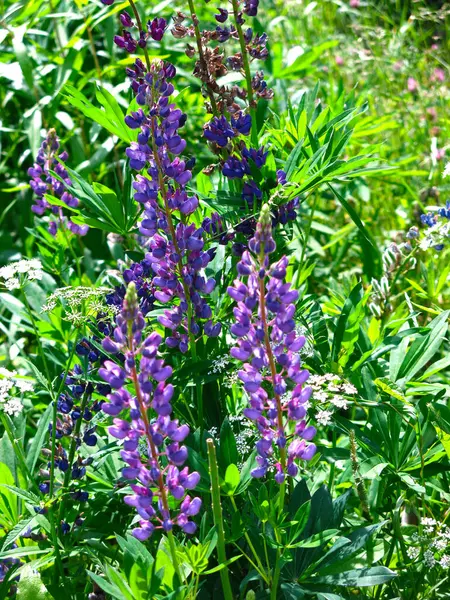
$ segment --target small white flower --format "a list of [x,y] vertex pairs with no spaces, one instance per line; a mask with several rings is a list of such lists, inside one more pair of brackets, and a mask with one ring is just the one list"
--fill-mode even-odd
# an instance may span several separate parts
[[341,385],[341,391],[344,393],[348,395],[354,395],[358,393],[356,387],[353,385],[349,383],[345,383]]
[[431,550],[427,550],[424,554],[424,559],[425,565],[429,568],[430,568],[434,567],[436,563],[436,558],[435,560],[434,554]]
[[5,287],[10,290],[16,289],[20,288],[20,281],[18,278],[14,277],[11,278],[5,281]]
[[444,539],[435,539],[432,544],[438,551],[442,551],[446,549],[447,545],[448,545],[446,540]]
[[11,416],[16,416],[22,412],[23,406],[20,400],[21,399],[14,398],[10,398],[3,404],[3,409],[5,413]]
[[39,270],[31,269],[28,272],[28,279],[31,280],[42,280],[43,275],[43,271]]
[[320,402],[327,402],[328,400],[328,395],[326,392],[322,391],[319,391],[314,394],[314,399]]
[[331,418],[333,414],[331,411],[323,410],[318,410],[315,416],[317,422],[321,425],[325,426],[329,424],[331,422]]
[[28,272],[30,268],[28,260],[21,260],[17,262],[16,261],[15,266],[16,272],[21,273],[26,273]]
[[10,279],[14,276],[16,272],[15,267],[11,265],[8,265],[1,268],[0,269],[0,278],[2,278],[6,280]]
[[31,392],[34,390],[34,386],[33,382],[28,380],[22,379],[18,379],[14,381],[14,383],[15,387],[22,393]]
[[42,263],[37,259],[30,259],[28,262],[29,269],[42,271],[43,269]]
[[17,372],[13,371],[9,371],[9,370],[3,367],[0,367],[0,375],[4,377],[10,378],[15,376],[16,374],[17,376]]
[[0,401],[4,401],[7,397],[9,392],[12,388],[14,384],[14,382],[10,379],[0,379]]
[[449,568],[450,564],[450,556],[446,554],[444,554],[441,558],[439,562],[440,566],[443,568]]
[[335,405],[337,407],[346,410],[348,406],[348,401],[342,396],[337,395],[330,398],[331,403]]
[[408,557],[412,560],[414,560],[418,557],[420,553],[420,549],[412,546],[407,549],[407,553]]

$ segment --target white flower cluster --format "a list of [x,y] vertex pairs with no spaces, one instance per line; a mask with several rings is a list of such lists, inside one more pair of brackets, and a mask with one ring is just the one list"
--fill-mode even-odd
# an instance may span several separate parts
[[37,259],[24,259],[19,261],[11,263],[5,266],[0,268],[0,279],[2,279],[5,286],[8,290],[19,289],[25,285],[30,281],[41,280],[44,274],[41,262]]
[[438,565],[442,568],[446,569],[450,568],[450,553],[445,552],[450,550],[450,527],[443,523],[429,517],[423,517],[421,520],[421,525],[423,529],[423,536],[416,532],[411,537],[412,545],[408,547],[407,552],[408,557],[412,560],[416,560],[420,556],[422,549],[424,563],[427,568],[432,568]]
[[331,373],[323,375],[312,375],[308,380],[307,384],[312,388],[313,392],[311,403],[316,408],[315,419],[320,425],[327,426],[331,421],[333,413],[336,409],[347,409],[350,401],[349,396],[353,396],[357,394],[357,389],[352,384],[345,381],[339,376]]
[[71,309],[75,309],[83,305],[86,301],[90,306],[99,307],[99,298],[101,298],[111,291],[108,287],[103,287],[93,288],[81,286],[76,287],[68,286],[56,290],[56,291],[47,298],[47,302],[42,308],[42,312],[50,312],[56,307],[58,303],[66,303]]
[[218,374],[224,372],[231,361],[231,359],[229,355],[224,355],[219,357],[212,361],[211,368],[208,372],[209,375],[216,374]]
[[16,396],[35,390],[33,383],[29,380],[20,378],[16,372],[0,367],[0,409],[10,416],[16,416],[22,412],[23,407],[21,399]]

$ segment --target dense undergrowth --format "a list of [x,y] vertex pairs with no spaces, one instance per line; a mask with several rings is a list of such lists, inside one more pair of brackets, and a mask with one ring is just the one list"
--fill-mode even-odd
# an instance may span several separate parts
[[22,600],[203,598],[368,599],[444,599],[450,595],[449,458],[450,454],[449,261],[450,234],[449,5],[443,2],[407,1],[198,0],[150,2],[34,0],[2,4],[0,38],[0,173],[0,597]]

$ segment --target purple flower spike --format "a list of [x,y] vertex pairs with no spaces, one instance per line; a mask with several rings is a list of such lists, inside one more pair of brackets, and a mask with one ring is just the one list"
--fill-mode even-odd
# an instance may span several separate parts
[[[143,218],[140,224],[140,233],[148,239],[145,261],[152,275],[152,299],[169,306],[157,320],[171,332],[165,343],[171,348],[177,348],[184,354],[202,332],[207,336],[214,337],[220,335],[221,325],[212,321],[212,311],[205,298],[214,290],[215,281],[205,279],[204,270],[214,257],[204,250],[205,230],[189,223],[189,216],[197,210],[199,203],[197,196],[188,193],[186,187],[192,178],[193,159],[185,160],[182,156],[187,144],[179,133],[186,120],[186,115],[169,100],[175,89],[170,80],[176,75],[175,68],[169,63],[158,61],[152,63],[147,73],[142,62],[136,61],[135,66],[129,73],[139,109],[124,118],[129,128],[138,132],[137,141],[130,144],[126,151],[131,168],[142,173],[137,175],[133,184],[135,200],[143,206]],[[154,19],[149,25],[149,31],[163,31],[166,25],[165,19]],[[229,135],[234,135],[234,131],[225,120],[227,130]]]
[[[174,392],[173,386],[166,381],[172,375],[172,368],[164,364],[163,360],[156,357],[163,338],[155,332],[143,339],[144,319],[139,307],[135,283],[131,281],[128,286],[121,312],[116,318],[116,327],[113,333],[114,342],[109,338],[104,339],[103,346],[108,352],[112,347],[124,356],[124,368],[106,360],[99,374],[113,389],[102,406],[103,412],[116,417],[108,432],[117,439],[123,441],[122,458],[127,465],[122,470],[122,476],[131,482],[133,494],[125,496],[124,500],[127,505],[135,508],[141,519],[137,528],[133,529],[132,534],[141,541],[148,539],[157,527],[169,532],[176,524],[186,533],[194,533],[197,525],[190,519],[200,511],[201,501],[198,497],[193,499],[185,492],[195,488],[201,478],[197,472],[190,473],[187,467],[182,468],[188,457],[188,448],[179,444],[189,435],[189,427],[171,419],[172,408],[170,402]],[[179,511],[169,510],[169,496],[180,502]],[[129,421],[117,416],[129,411]],[[134,396],[123,385],[134,386]],[[146,452],[140,453],[140,441],[146,446]]]
[[264,204],[255,234],[237,267],[240,276],[228,289],[228,293],[237,303],[234,312],[235,321],[230,330],[238,338],[236,346],[231,349],[231,355],[244,363],[238,375],[249,398],[249,407],[244,410],[244,415],[256,425],[261,436],[256,445],[258,466],[251,473],[254,478],[264,477],[269,467],[268,457],[277,458],[275,480],[279,484],[284,484],[286,476],[295,477],[299,471],[295,461],[312,459],[316,451],[316,445],[307,443],[315,437],[316,429],[305,424],[306,404],[311,394],[311,388],[303,386],[310,374],[303,368],[298,352],[305,343],[304,337],[296,334],[294,318],[295,308],[294,303],[298,298],[298,291],[290,289],[290,284],[284,282],[288,260],[283,256],[278,262],[270,264],[270,255],[277,249],[272,236],[271,217],[268,206]]
[[[32,212],[40,216],[47,212],[57,216],[57,220],[51,220],[47,229],[51,235],[55,236],[59,227],[64,227],[76,235],[84,236],[88,231],[88,226],[75,224],[66,217],[62,207],[53,205],[43,197],[46,193],[59,199],[70,208],[78,208],[79,200],[70,194],[66,188],[73,185],[63,164],[68,158],[67,152],[59,152],[60,144],[55,129],[50,129],[37,154],[35,164],[28,170],[28,174],[31,178],[30,186],[36,197],[34,201],[35,203],[31,208]],[[63,181],[51,175],[50,171],[55,172]]]

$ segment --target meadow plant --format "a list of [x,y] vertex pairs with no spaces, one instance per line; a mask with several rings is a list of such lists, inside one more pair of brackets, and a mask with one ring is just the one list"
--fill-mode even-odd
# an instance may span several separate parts
[[11,144],[2,144],[0,168],[8,182],[1,186],[0,261],[0,598],[31,600],[289,599],[293,598],[443,600],[447,597],[450,539],[447,510],[450,430],[448,337],[450,204],[447,200],[449,165],[444,167],[450,129],[446,115],[448,10],[423,1],[406,3],[317,2],[238,0],[168,3],[74,3],[69,12],[61,0],[45,4],[34,1],[6,7],[2,19],[2,137],[11,134]]

